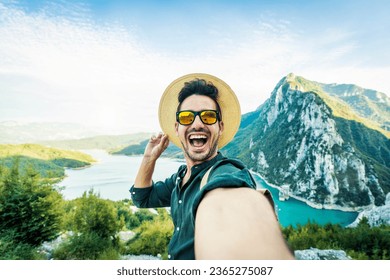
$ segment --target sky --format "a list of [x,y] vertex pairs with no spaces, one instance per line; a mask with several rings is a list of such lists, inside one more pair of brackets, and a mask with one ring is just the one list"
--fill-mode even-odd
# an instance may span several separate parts
[[201,0],[193,1],[145,0],[141,1],[107,0],[64,1],[0,0],[0,121],[39,122],[59,122],[76,123],[95,128],[104,133],[116,134],[160,131],[157,114],[160,97],[167,86],[175,79],[186,74],[196,72],[208,73],[219,77],[231,86],[240,101],[242,114],[253,111],[267,99],[280,79],[292,72],[307,79],[323,83],[356,84],[362,87],[390,94],[389,76],[390,72],[390,1],[342,1],[283,1],[271,0],[209,1]]

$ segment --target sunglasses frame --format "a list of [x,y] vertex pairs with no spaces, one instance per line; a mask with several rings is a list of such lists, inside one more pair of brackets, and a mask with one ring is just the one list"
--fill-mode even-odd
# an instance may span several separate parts
[[[202,122],[203,124],[208,125],[212,125],[219,121],[220,121],[220,114],[218,110],[212,110],[211,109],[207,110],[196,111],[188,110],[184,110],[176,112],[176,121],[180,124],[186,126],[193,124],[196,118],[196,116],[199,116],[199,118]],[[179,114],[183,112],[190,112],[194,114],[194,118],[192,122],[188,124],[182,124],[179,120]],[[209,124],[204,122],[202,118],[201,119],[201,114],[204,112],[214,112],[216,115],[216,121],[213,123]]]

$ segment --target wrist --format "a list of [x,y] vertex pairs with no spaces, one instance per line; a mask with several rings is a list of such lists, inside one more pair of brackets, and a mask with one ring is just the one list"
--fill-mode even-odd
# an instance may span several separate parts
[[157,160],[157,158],[156,158],[151,155],[144,155],[142,162],[144,164],[150,165],[151,164],[155,164],[155,163]]

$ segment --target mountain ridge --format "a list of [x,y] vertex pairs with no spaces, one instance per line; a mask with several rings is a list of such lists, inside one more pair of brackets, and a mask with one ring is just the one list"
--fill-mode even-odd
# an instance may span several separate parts
[[[390,103],[390,98],[385,94],[377,91],[365,89],[356,85],[350,84],[327,84],[310,81],[304,78],[291,73],[285,77],[291,86],[295,83],[296,89],[305,92],[312,91],[319,95],[331,109],[334,116],[356,121],[362,123],[368,127],[377,130],[383,134],[388,138],[390,138],[390,113],[389,109]],[[357,97],[358,101],[352,97]]]
[[351,210],[357,210],[384,204],[385,196],[390,190],[390,165],[390,143],[387,134],[380,121],[370,122],[355,112],[346,102],[334,96],[330,96],[321,89],[316,82],[311,82],[301,77],[290,74],[280,80],[271,94],[270,98],[254,111],[243,115],[240,128],[234,140],[225,147],[227,155],[237,157],[243,161],[254,171],[258,173],[273,185],[280,186],[288,189],[291,195],[319,208],[331,208],[338,207]]
[[139,133],[130,134],[114,135],[100,135],[89,137],[84,138],[63,140],[47,141],[39,141],[38,143],[43,145],[50,146],[58,148],[67,149],[75,149],[79,150],[94,149],[101,149],[106,150],[113,153],[126,147],[130,145],[134,145],[138,144],[145,139],[147,139],[153,134],[149,133],[144,133]]
[[9,120],[11,121],[0,121],[0,144],[14,144],[35,143],[46,140],[73,139],[89,137],[97,135],[97,132],[80,124],[71,123],[49,122],[24,122]]
[[91,156],[78,151],[64,150],[48,147],[36,144],[0,144],[0,168],[4,166],[9,168],[18,163],[20,170],[24,171],[31,166],[36,171],[40,173],[43,177],[60,178],[65,176],[65,168],[81,168],[89,166],[96,161]]

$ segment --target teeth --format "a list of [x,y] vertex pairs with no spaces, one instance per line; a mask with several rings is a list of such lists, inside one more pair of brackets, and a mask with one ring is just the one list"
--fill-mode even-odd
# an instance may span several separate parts
[[208,138],[204,135],[191,135],[190,138],[190,140],[197,139],[206,139]]

